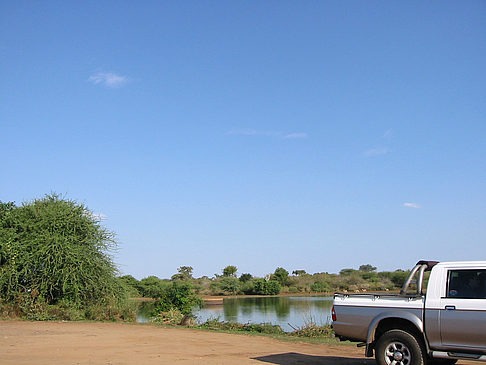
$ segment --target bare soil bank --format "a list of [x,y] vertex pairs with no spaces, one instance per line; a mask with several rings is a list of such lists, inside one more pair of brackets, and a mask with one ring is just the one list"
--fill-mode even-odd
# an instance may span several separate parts
[[[363,350],[349,346],[312,344],[295,342],[284,342],[260,336],[226,334],[180,328],[162,328],[153,326],[110,323],[42,322],[0,321],[0,361],[2,365],[62,365],[77,364],[81,365],[170,364],[295,364],[309,365],[313,364],[336,365],[375,365],[373,360],[363,358]],[[475,364],[468,361],[459,364]]]

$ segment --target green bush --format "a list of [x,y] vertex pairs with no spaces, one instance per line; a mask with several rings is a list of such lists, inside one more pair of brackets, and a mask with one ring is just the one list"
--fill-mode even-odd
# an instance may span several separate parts
[[94,306],[122,308],[127,299],[126,287],[116,277],[117,271],[110,254],[116,247],[115,235],[102,226],[99,219],[85,206],[52,194],[17,207],[14,203],[0,203],[0,297],[3,303],[12,303],[17,306],[19,314],[30,319],[54,319],[57,313],[63,313],[67,307],[82,311]]
[[152,319],[152,322],[157,323],[169,325],[177,325],[181,324],[185,316],[184,315],[181,311],[176,308],[172,308],[167,311],[158,313],[157,316]]
[[136,298],[141,296],[141,295],[138,289],[139,285],[139,281],[132,276],[130,275],[126,275],[124,276],[118,277],[117,279],[122,286],[125,287],[128,297],[132,298]]
[[315,281],[311,286],[311,291],[316,292],[329,292],[332,290],[327,282],[319,281]]
[[294,286],[290,286],[288,290],[288,292],[292,294],[299,293],[299,289],[298,288]]
[[153,313],[155,316],[162,312],[167,312],[172,309],[178,309],[184,316],[190,316],[194,307],[200,307],[204,304],[202,300],[195,295],[192,291],[191,285],[185,282],[173,281],[171,286],[167,287],[163,292],[160,298],[156,301]]
[[277,280],[271,280],[267,281],[264,279],[255,279],[246,283],[243,289],[245,294],[262,295],[275,295],[279,294],[281,290],[281,286]]
[[253,278],[251,274],[247,273],[245,273],[241,275],[239,279],[241,282],[245,283],[252,279]]
[[230,294],[233,295],[239,293],[241,290],[241,283],[239,279],[235,277],[231,277],[222,277],[215,281],[211,283],[211,289],[213,295],[226,295]]
[[271,280],[276,280],[279,284],[283,286],[288,284],[289,279],[289,275],[288,271],[283,268],[279,267],[275,270],[274,274],[271,275]]
[[409,274],[409,272],[407,271],[397,270],[391,274],[391,280],[395,286],[395,287],[400,288],[402,287],[405,281]]
[[170,282],[166,280],[162,280],[155,276],[151,276],[144,278],[138,282],[137,287],[140,294],[144,297],[152,298],[156,299],[161,297],[164,293],[166,289],[170,286]]

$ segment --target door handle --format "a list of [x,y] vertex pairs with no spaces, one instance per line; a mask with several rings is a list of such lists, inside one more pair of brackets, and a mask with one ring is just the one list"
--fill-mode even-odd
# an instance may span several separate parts
[[447,310],[454,310],[457,308],[453,305],[446,305],[445,308]]

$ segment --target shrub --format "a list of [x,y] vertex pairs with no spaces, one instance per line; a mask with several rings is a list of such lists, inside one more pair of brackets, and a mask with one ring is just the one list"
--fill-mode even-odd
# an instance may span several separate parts
[[407,271],[397,270],[391,274],[391,280],[393,283],[397,288],[401,288],[409,274],[409,272]]
[[152,319],[152,322],[157,323],[159,323],[169,325],[176,325],[181,324],[185,316],[183,315],[181,311],[176,308],[172,308],[165,312],[161,312],[157,314],[157,316]]
[[270,281],[266,282],[265,294],[268,295],[275,295],[279,294],[281,290],[281,286],[279,282],[274,280],[268,280]]
[[247,283],[243,289],[245,294],[264,295],[276,295],[280,293],[281,289],[281,285],[277,281],[273,280],[266,281],[265,279],[255,279]]
[[203,301],[194,294],[190,284],[184,282],[174,281],[171,286],[167,287],[163,292],[161,297],[155,304],[155,308],[153,314],[157,315],[162,312],[167,312],[172,309],[178,309],[183,315],[190,316],[194,307],[202,307]]
[[245,283],[252,279],[253,278],[251,274],[247,273],[245,273],[241,275],[239,279],[241,282]]
[[235,277],[223,277],[211,283],[211,288],[214,295],[223,294],[223,295],[230,294],[237,294],[241,289],[241,282]]
[[294,286],[290,286],[288,290],[289,293],[294,294],[299,292],[299,289],[298,288]]
[[[0,203],[0,298],[5,302],[15,303],[20,314],[30,319],[51,319],[68,307],[81,310],[92,306],[123,307],[127,297],[126,288],[116,277],[117,270],[110,254],[116,247],[115,235],[102,226],[99,219],[84,205],[62,198],[54,193],[20,206],[10,203]],[[64,303],[55,308],[59,303]]]
[[331,291],[331,289],[328,283],[326,282],[321,281],[317,281],[313,283],[310,288],[312,292],[327,292]]
[[125,287],[128,297],[133,298],[135,298],[141,296],[141,295],[137,288],[139,287],[139,281],[132,276],[130,275],[126,275],[124,276],[118,277],[117,279],[122,286]]
[[162,280],[155,276],[150,276],[140,280],[137,286],[138,290],[143,297],[147,297],[156,299],[161,297],[166,289],[171,284],[167,281]]

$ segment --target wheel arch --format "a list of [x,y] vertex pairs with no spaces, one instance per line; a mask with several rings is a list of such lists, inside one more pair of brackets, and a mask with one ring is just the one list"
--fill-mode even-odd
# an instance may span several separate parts
[[415,336],[417,340],[422,342],[425,351],[428,352],[428,345],[423,332],[423,321],[418,317],[410,312],[402,311],[389,311],[381,314],[373,319],[368,329],[366,345],[366,356],[373,356],[374,345],[381,335],[390,330],[394,329],[398,329],[406,331]]

